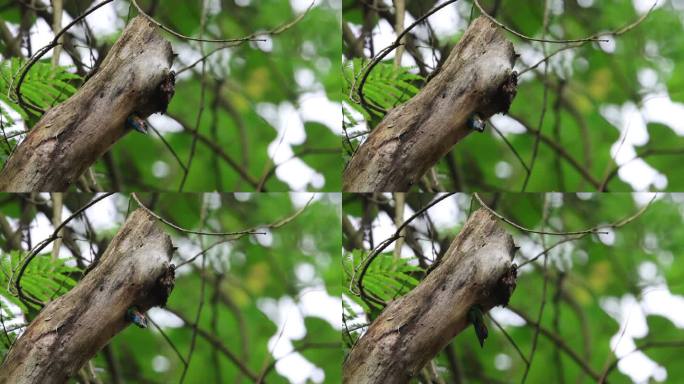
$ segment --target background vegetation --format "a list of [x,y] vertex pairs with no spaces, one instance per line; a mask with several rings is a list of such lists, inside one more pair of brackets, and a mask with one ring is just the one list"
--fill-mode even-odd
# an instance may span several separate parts
[[[519,267],[517,287],[507,308],[495,308],[485,319],[490,335],[481,349],[472,327],[465,329],[431,362],[436,375],[424,370],[416,382],[480,383],[597,382],[602,377],[612,383],[678,382],[684,380],[684,371],[679,361],[684,345],[684,268],[682,264],[684,197],[678,194],[660,195],[649,205],[652,195],[623,193],[619,194],[503,194],[481,195],[482,199],[499,214],[527,229],[558,232],[579,231],[599,227],[602,233],[571,235],[539,235],[504,224],[520,248],[514,260]],[[418,285],[433,261],[442,256],[470,213],[480,205],[471,195],[457,194],[446,198],[406,226],[399,259],[391,245],[371,265],[364,279],[365,292],[387,302]],[[396,195],[346,195],[343,202],[345,291],[343,295],[343,332],[346,348],[350,348],[381,310],[376,304],[362,300],[350,287],[356,270],[365,256],[396,230]],[[437,197],[429,194],[406,194],[402,222]]]
[[[175,287],[165,309],[152,309],[147,316],[158,325],[145,329],[129,326],[91,361],[91,370],[85,369],[77,381],[157,383],[252,382],[238,367],[239,363],[269,383],[340,382],[342,354],[339,341],[340,295],[339,243],[339,195],[318,194],[299,215],[293,216],[312,196],[308,194],[273,193],[269,194],[182,194],[140,195],[141,200],[157,214],[186,229],[215,232],[231,232],[255,227],[266,234],[240,237],[193,235],[166,227],[178,249],[172,261],[177,266]],[[65,227],[59,259],[51,259],[50,246],[31,262],[21,281],[23,291],[44,302],[64,293],[76,284],[90,264],[99,258],[129,212],[137,206],[127,195],[114,195],[96,204]],[[27,251],[53,231],[53,200],[43,195],[1,195],[0,205],[0,356],[4,357],[11,344],[40,309],[19,299],[14,290],[14,279]],[[88,194],[66,194],[64,198],[64,218],[92,199]],[[277,227],[266,227],[285,218],[293,218]],[[197,257],[205,249],[205,256]]]
[[[599,37],[606,42],[539,43],[506,32],[520,57],[514,68],[520,73],[518,93],[507,116],[494,116],[484,134],[472,134],[462,141],[435,167],[438,183],[424,182],[420,189],[430,191],[465,191],[488,190],[526,191],[659,190],[680,191],[684,185],[684,178],[678,168],[684,148],[682,120],[684,103],[684,38],[681,33],[684,7],[680,1],[663,0],[649,13],[656,1],[619,0],[610,2],[589,0],[529,1],[522,6],[516,1],[481,0],[482,6],[501,23],[527,36],[555,40]],[[445,7],[418,25],[408,33],[401,67],[396,67],[393,51],[372,72],[364,88],[366,100],[388,110],[413,96],[425,83],[458,41],[471,20],[480,15],[473,1],[458,1]],[[355,80],[371,58],[395,40],[396,11],[392,2],[343,0],[345,90],[343,142],[347,159],[385,114],[363,108],[349,97]],[[444,1],[406,1],[405,27]],[[407,71],[417,76],[407,79]]]
[[[166,118],[154,114],[149,121],[167,143],[152,131],[148,136],[128,134],[92,168],[95,179],[80,183],[81,190],[178,190],[190,162],[184,191],[322,190],[335,191],[340,189],[341,170],[338,134],[341,118],[339,112],[341,78],[337,65],[341,50],[339,35],[339,4],[333,0],[291,2],[286,0],[220,1],[150,1],[138,2],[147,12],[164,25],[187,36],[215,39],[238,38],[287,26],[278,34],[257,36],[258,40],[239,44],[201,43],[178,38],[163,31],[177,55],[172,68],[178,73],[175,96],[171,101]],[[21,91],[28,100],[46,109],[70,96],[98,66],[129,20],[138,13],[128,1],[116,1],[106,5],[72,27],[66,34],[59,67],[51,69],[49,55],[31,69]],[[20,64],[52,38],[52,10],[40,1],[32,2],[2,0],[0,4],[0,27],[8,33],[0,35],[0,94],[3,136],[0,146],[0,164],[4,160],[40,117],[19,107],[8,93]],[[83,0],[65,3],[64,25],[100,2]]]

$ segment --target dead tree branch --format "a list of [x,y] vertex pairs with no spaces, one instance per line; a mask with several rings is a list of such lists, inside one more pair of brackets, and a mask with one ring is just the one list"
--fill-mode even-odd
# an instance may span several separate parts
[[494,23],[483,17],[474,21],[454,48],[438,74],[413,99],[389,112],[351,159],[344,172],[343,190],[347,192],[406,191],[422,177],[425,172],[450,151],[452,147],[473,130],[467,122],[475,116],[485,119],[496,113],[507,112],[517,89],[517,74],[512,70],[516,55],[512,45]]
[[130,130],[126,125],[127,120],[133,113],[144,119],[154,112],[164,112],[173,93],[174,76],[170,71],[173,55],[170,43],[159,34],[156,26],[142,17],[135,17],[108,54],[97,73],[86,82],[80,90],[66,101],[48,111],[35,126],[9,159],[0,173],[0,190],[14,192],[47,191],[64,191],[91,165]]
[[486,210],[480,209],[471,216],[440,262],[415,289],[406,295],[390,303],[354,347],[344,363],[343,383],[407,383],[457,335],[469,325],[467,314],[474,305],[479,305],[485,312],[496,305],[506,305],[515,285],[516,268],[511,264],[515,251],[513,240],[494,216]]
[[143,210],[139,209],[132,213],[109,245],[98,264],[71,291],[48,304],[31,323],[9,352],[0,370],[0,383],[64,383],[73,375],[118,333],[131,323],[125,316],[129,308],[136,307],[143,312],[152,307],[165,305],[174,283],[174,266],[169,264],[173,251],[173,247],[170,238],[158,225],[155,218]]

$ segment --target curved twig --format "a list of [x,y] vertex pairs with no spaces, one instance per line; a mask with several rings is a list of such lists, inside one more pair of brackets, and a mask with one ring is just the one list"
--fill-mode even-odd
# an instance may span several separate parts
[[[356,281],[356,285],[358,289],[358,293],[360,297],[369,299],[371,301],[384,306],[385,303],[373,297],[365,295],[365,291],[363,285],[363,279],[370,265],[379,254],[393,242],[401,236],[402,231],[410,222],[441,201],[455,194],[456,193],[447,193],[432,201],[427,205],[416,212],[399,226],[393,235],[381,242],[376,248],[372,250],[368,257],[361,264],[362,268],[358,278]],[[350,281],[354,282],[354,277],[353,275]]]
[[607,234],[608,232],[597,230],[600,228],[596,227],[590,228],[585,230],[577,231],[562,232],[542,231],[534,230],[526,228],[514,222],[500,214],[488,206],[481,198],[478,193],[474,193],[473,195],[482,207],[488,211],[501,220],[514,227],[524,232],[540,234],[547,235],[557,235],[564,236],[568,235],[591,234]]
[[175,31],[159,22],[151,16],[146,13],[139,5],[136,0],[131,0],[133,4],[141,15],[157,26],[161,29],[179,38],[190,41],[206,42],[211,43],[234,43],[232,46],[238,45],[248,41],[265,41],[265,39],[257,39],[256,36],[267,36],[279,34],[297,24],[310,10],[314,6],[315,2],[314,0],[304,12],[291,21],[268,31],[260,32],[256,32],[241,38],[225,39],[212,39],[196,38],[189,36],[187,36]]
[[24,294],[20,283],[23,275],[29,264],[38,253],[53,241],[59,237],[59,233],[65,225],[88,208],[100,201],[114,194],[114,192],[110,192],[95,198],[72,214],[58,225],[50,236],[39,243],[30,251],[28,256],[24,260],[19,270],[15,284],[14,283],[18,295],[20,299],[25,300],[42,307],[45,303]]
[[549,39],[540,39],[527,36],[508,27],[497,20],[486,12],[480,4],[478,0],[474,0],[474,3],[483,15],[491,21],[496,24],[503,29],[523,39],[531,41],[543,42],[548,43],[558,43],[562,44],[594,41],[599,42],[606,42],[609,40],[596,38],[595,35],[580,39],[557,40]]

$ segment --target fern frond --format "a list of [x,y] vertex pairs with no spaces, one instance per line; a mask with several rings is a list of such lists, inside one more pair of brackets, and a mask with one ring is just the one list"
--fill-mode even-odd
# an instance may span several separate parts
[[[53,261],[49,254],[43,254],[35,257],[27,267],[21,279],[22,290],[29,295],[41,301],[46,302],[65,293],[75,286],[77,282],[70,275],[81,271],[77,268],[68,266],[65,259],[58,259]],[[15,251],[0,256],[0,297],[8,302],[17,306],[24,312],[28,311],[27,303],[22,302],[13,291],[14,280],[18,271],[18,267],[22,264],[22,256],[20,252]],[[0,310],[7,311],[7,309],[3,304],[3,300],[0,300]]]
[[[365,98],[367,102],[387,111],[397,105],[407,101],[418,93],[419,89],[414,85],[424,79],[420,76],[410,72],[413,68],[401,67],[395,67],[392,62],[380,62],[372,70],[366,80],[363,89]],[[352,85],[358,87],[359,84],[354,84],[354,79],[359,79],[363,75],[364,67],[364,62],[360,59],[354,59],[345,63],[343,70],[345,85],[343,90],[345,99],[352,107],[363,115],[368,120],[371,114],[382,117],[381,113],[375,110],[367,110],[363,108],[353,100],[350,99],[350,92]]]
[[[365,292],[370,295],[383,301],[388,302],[407,293],[418,285],[419,281],[414,275],[423,271],[422,268],[410,264],[410,259],[404,258],[395,259],[393,253],[382,253],[377,256],[368,268],[364,277],[363,284]],[[365,256],[361,251],[355,250],[354,252],[345,254],[343,261],[343,265],[345,273],[345,284],[349,285],[352,278],[358,278],[358,274],[354,276],[353,271],[355,266],[359,266]],[[369,309],[367,304],[357,296],[350,296],[354,301],[365,309]],[[352,317],[353,313],[345,314]]]
[[[65,100],[75,93],[77,89],[73,86],[73,82],[81,80],[80,76],[69,72],[67,67],[53,67],[48,61],[38,61],[31,68],[24,79],[21,89],[22,94],[26,100],[32,104],[45,110]],[[14,86],[13,78],[19,74],[26,61],[16,58],[0,63],[0,110],[0,114],[11,126],[14,122],[6,108],[16,111],[24,121],[29,118],[29,114],[38,116],[38,112],[31,110],[26,111],[17,104],[9,95],[15,91],[9,88]],[[18,81],[17,77],[14,82]]]

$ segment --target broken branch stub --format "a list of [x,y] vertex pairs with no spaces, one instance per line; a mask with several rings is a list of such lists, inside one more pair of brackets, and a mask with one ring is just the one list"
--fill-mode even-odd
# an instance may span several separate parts
[[50,191],[64,191],[118,140],[128,133],[125,122],[130,115],[136,114],[143,119],[155,112],[164,112],[173,94],[175,77],[171,69],[173,54],[170,43],[159,34],[156,26],[144,18],[139,16],[132,20],[107,55],[99,69],[76,93],[63,103],[47,111],[9,158],[0,174],[0,191],[15,192]]
[[164,306],[173,287],[175,274],[173,265],[169,263],[174,250],[170,238],[159,226],[156,219],[143,210],[139,209],[132,213],[112,240],[96,266],[69,292],[46,305],[11,348],[0,370],[0,383],[64,383],[72,376],[119,332],[130,324],[126,311],[133,306],[144,312],[154,306]]
[[351,384],[390,383],[407,383],[457,335],[469,325],[467,317],[469,310],[476,304],[486,312],[494,306],[507,304],[516,282],[516,267],[511,263],[516,249],[512,238],[493,215],[482,208],[470,217],[439,263],[423,280],[419,285],[406,295],[391,302],[373,322],[348,355],[343,367],[343,382]]
[[499,27],[483,16],[473,22],[453,49],[441,69],[423,89],[409,101],[391,110],[372,132],[355,153],[345,169],[343,179],[343,191],[351,192],[407,191],[440,159],[448,153],[455,144],[474,130],[467,125],[468,120],[476,115],[485,120],[494,114],[507,112],[517,91],[517,74],[513,70],[516,55],[511,42],[506,39]]

